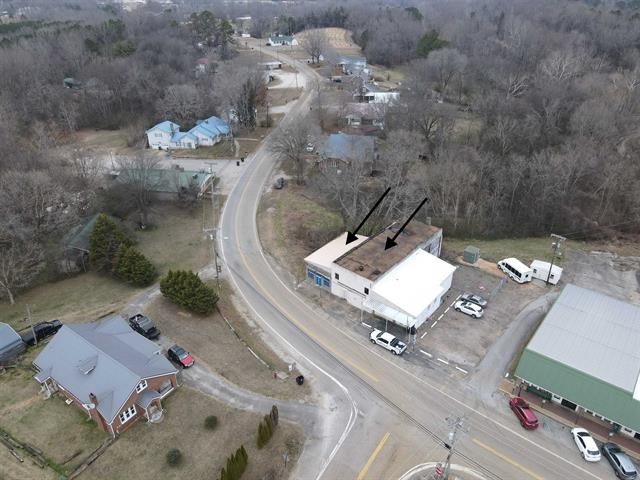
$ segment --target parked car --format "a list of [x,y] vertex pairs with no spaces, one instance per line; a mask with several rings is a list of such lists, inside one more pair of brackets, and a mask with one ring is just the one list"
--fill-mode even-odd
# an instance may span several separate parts
[[469,293],[468,292],[461,295],[460,300],[462,300],[473,303],[480,306],[484,308],[487,304],[487,300],[477,294]]
[[177,345],[174,345],[168,349],[168,358],[173,361],[179,364],[184,368],[188,368],[194,365],[195,361],[190,353],[185,350],[181,347]]
[[539,424],[537,417],[531,409],[526,401],[520,397],[514,397],[509,400],[509,405],[511,409],[514,413],[520,422],[523,428],[530,430],[536,429]]
[[578,427],[571,430],[571,433],[578,448],[585,460],[591,462],[598,462],[601,458],[600,452],[594,439],[586,429]]
[[474,303],[464,300],[460,300],[455,303],[454,308],[455,310],[466,314],[479,319],[483,316],[483,309],[478,305]]
[[282,189],[284,186],[284,184],[285,182],[283,177],[280,177],[275,181],[274,188],[278,189]]
[[129,318],[129,324],[133,330],[134,330],[147,338],[152,340],[156,339],[160,336],[160,332],[155,326],[151,319],[139,313]]
[[623,480],[633,480],[637,478],[637,471],[635,466],[627,454],[622,451],[619,446],[613,443],[606,443],[601,447],[604,455],[611,465],[617,477]]
[[375,328],[370,335],[370,341],[375,344],[377,344],[385,348],[395,355],[401,355],[406,349],[406,344],[402,342],[395,336],[387,332],[383,332]]
[[27,344],[31,346],[35,345],[36,342],[55,334],[63,325],[61,321],[56,319],[51,321],[44,321],[33,325],[33,329],[29,328],[22,331],[19,334],[23,341]]

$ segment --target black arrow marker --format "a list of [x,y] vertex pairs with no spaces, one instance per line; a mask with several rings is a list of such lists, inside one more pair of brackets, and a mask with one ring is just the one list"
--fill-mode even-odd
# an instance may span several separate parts
[[353,233],[348,230],[347,235],[346,243],[347,245],[352,242],[357,240],[358,238],[356,235],[358,232],[364,225],[373,212],[379,205],[386,195],[390,192],[391,188],[389,187],[377,201],[362,221],[354,231]]
[[418,212],[427,201],[429,197],[425,197],[419,205],[409,217],[402,226],[395,234],[392,238],[387,237],[385,245],[385,251],[397,245],[395,241],[396,239]]

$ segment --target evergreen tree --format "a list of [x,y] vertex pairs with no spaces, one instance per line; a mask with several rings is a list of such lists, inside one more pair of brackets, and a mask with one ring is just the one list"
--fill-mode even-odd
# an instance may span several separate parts
[[228,475],[224,467],[223,467],[221,471],[220,478],[220,480],[230,480]]
[[199,276],[191,271],[169,271],[167,275],[160,281],[160,287],[162,294],[174,303],[197,313],[204,314],[210,313],[213,309],[218,299],[217,295],[213,289],[202,281]]
[[157,276],[157,272],[154,266],[143,254],[133,247],[129,247],[123,244],[121,244],[114,259],[114,273],[116,277],[133,285],[142,287],[150,285],[154,281]]
[[273,427],[277,426],[279,418],[279,414],[278,409],[276,405],[273,405],[271,411],[270,415],[272,423],[275,426]]
[[445,40],[440,38],[437,31],[431,30],[423,35],[419,41],[417,47],[417,52],[416,52],[419,57],[427,57],[431,51],[443,48],[447,46],[449,42]]
[[98,271],[111,272],[113,268],[113,262],[119,249],[120,245],[130,246],[134,244],[117,225],[104,214],[99,214],[93,227],[89,237],[89,257],[91,265]]

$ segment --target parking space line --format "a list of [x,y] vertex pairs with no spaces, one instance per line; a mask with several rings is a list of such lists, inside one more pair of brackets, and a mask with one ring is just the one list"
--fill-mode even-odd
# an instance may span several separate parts
[[448,307],[443,313],[443,314],[447,313],[450,309],[450,307]]
[[461,372],[465,374],[468,374],[468,371],[458,366],[455,366],[456,369]]
[[436,320],[430,327],[430,328],[434,328],[438,322],[438,320]]
[[427,357],[432,358],[433,355],[425,351],[420,349],[420,352],[427,356]]
[[361,322],[362,325],[368,328],[373,328],[372,326],[364,322]]
[[455,303],[457,301],[455,300],[450,304],[449,309],[451,306],[452,308]]
[[462,294],[460,294],[456,297],[455,301],[453,302],[456,303],[454,302],[461,298]]
[[422,339],[427,335],[428,331],[425,331],[420,338]]
[[438,357],[437,360],[438,361],[444,364],[449,365],[449,362],[446,360],[442,359]]
[[438,322],[444,315],[444,313],[440,315],[437,319]]

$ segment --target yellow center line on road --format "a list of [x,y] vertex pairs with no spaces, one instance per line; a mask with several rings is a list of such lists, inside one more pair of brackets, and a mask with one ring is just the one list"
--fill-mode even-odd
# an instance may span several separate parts
[[[256,288],[260,290],[262,295],[268,298],[270,303],[276,307],[287,319],[295,325],[309,337],[328,351],[342,363],[354,368],[374,382],[379,382],[378,378],[371,374],[361,367],[349,360],[322,341],[304,325],[295,319],[295,317],[290,313],[267,291],[261,287],[261,283],[254,274],[245,255],[243,250],[240,245],[239,238],[238,217],[236,216],[234,227],[236,232],[235,239],[236,246],[246,270],[255,282]],[[241,194],[240,200],[242,201],[247,191],[246,188]],[[252,175],[255,175],[256,169]]]
[[390,432],[386,432],[368,459],[366,463],[357,476],[355,480],[362,480],[365,476],[378,455],[384,446],[390,436]]
[[489,446],[474,438],[473,437],[472,441],[476,444],[504,461],[517,468],[531,477],[537,480],[544,480],[544,477],[538,475],[533,472],[525,467],[516,462]]

